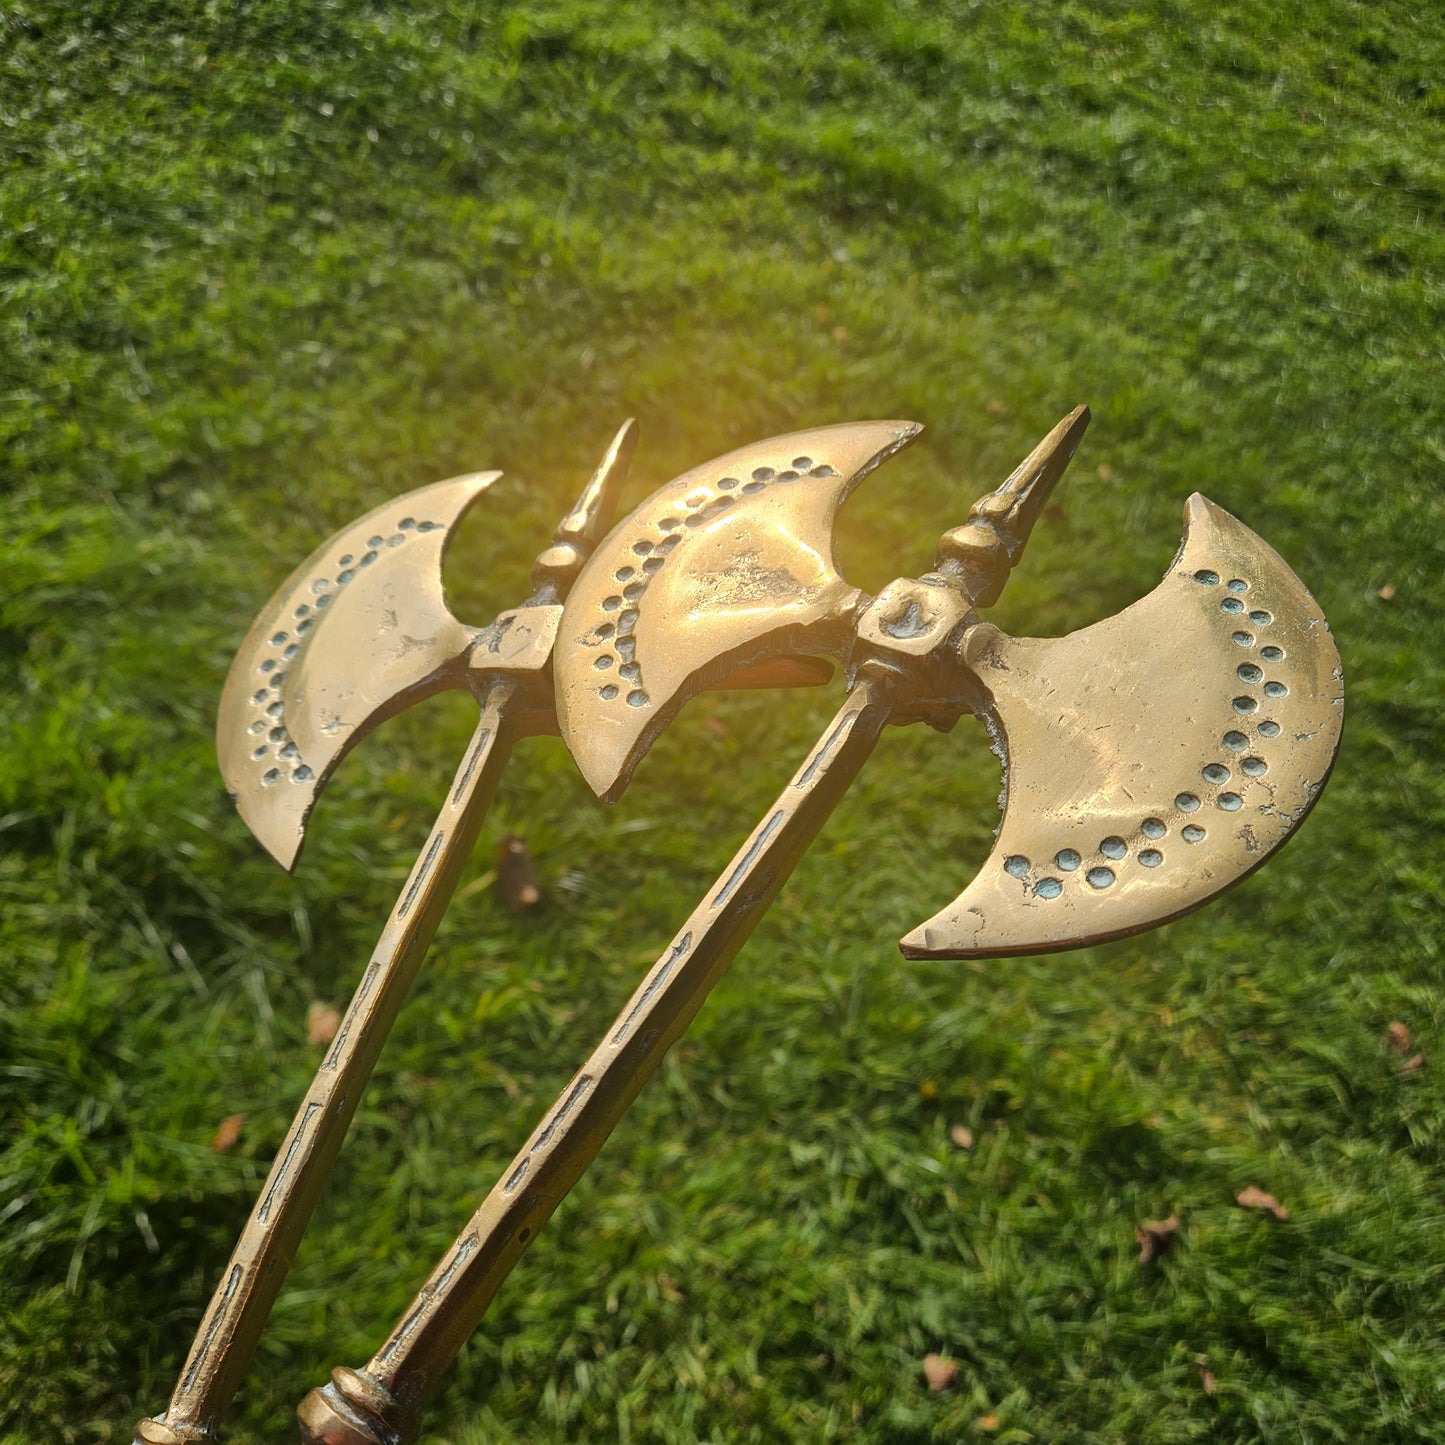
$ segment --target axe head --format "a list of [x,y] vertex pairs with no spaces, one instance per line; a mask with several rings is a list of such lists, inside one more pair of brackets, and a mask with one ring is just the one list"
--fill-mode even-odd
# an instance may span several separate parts
[[1342,735],[1343,697],[1339,656],[1319,606],[1277,553],[1236,519],[1196,493],[1186,504],[1184,545],[1158,588],[1118,615],[1060,639],[1012,638],[987,623],[972,627],[963,639],[963,660],[984,690],[978,712],[990,730],[1004,769],[1003,818],[995,846],[979,875],[957,899],[902,940],[902,952],[915,958],[965,958],[1037,953],[1079,947],[1141,931],[1198,907],[1257,868],[1298,827],[1326,782]]
[[387,502],[335,534],[294,571],[257,616],[232,665],[223,692],[216,726],[220,770],[244,820],[268,852],[288,871],[295,865],[312,805],[337,762],[369,731],[416,700],[447,687],[467,687],[467,655],[478,633],[457,621],[445,603],[441,564],[456,523],[501,473],[487,471],[432,484]]
[[650,743],[695,693],[749,675],[747,681],[825,681],[832,671],[824,664],[808,665],[808,652],[836,652],[846,645],[857,591],[839,576],[832,552],[836,509],[863,477],[919,434],[917,423],[878,421],[816,428],[752,444],[693,469],[657,490],[599,544],[567,597],[553,659],[559,729],[588,783],[604,801],[618,797]]

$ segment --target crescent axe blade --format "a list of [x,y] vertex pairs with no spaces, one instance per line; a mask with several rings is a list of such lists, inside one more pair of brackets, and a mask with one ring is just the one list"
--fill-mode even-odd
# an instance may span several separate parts
[[783,681],[825,681],[831,670],[800,672],[812,654],[842,652],[851,634],[850,620],[860,595],[840,577],[833,556],[834,519],[839,505],[870,472],[913,440],[922,428],[909,421],[875,421],[809,429],[746,446],[692,469],[655,491],[601,542],[579,576],[564,607],[554,666],[559,728],[587,782],[607,802],[619,797],[641,756],[689,698],[710,686],[726,685],[743,670],[784,662],[795,670],[782,672]]
[[491,470],[424,486],[375,508],[328,539],[299,566],[261,609],[235,657],[224,686],[217,721],[217,750],[222,775],[242,817],[263,847],[289,872],[295,867],[313,805],[340,759],[382,721],[439,689],[466,686],[468,654],[477,633],[455,619],[445,600],[441,567],[457,523],[502,474]]
[[1186,502],[1184,542],[1159,587],[1123,612],[1060,639],[1012,638],[986,623],[969,630],[960,655],[986,694],[976,710],[989,727],[1004,769],[1003,818],[994,849],[978,875],[958,898],[901,940],[902,952],[912,958],[970,958],[1072,949],[1140,932],[1196,909],[1261,866],[1298,828],[1328,779],[1342,734],[1343,694],[1339,654],[1317,603],[1277,552],[1231,515],[1196,493]]

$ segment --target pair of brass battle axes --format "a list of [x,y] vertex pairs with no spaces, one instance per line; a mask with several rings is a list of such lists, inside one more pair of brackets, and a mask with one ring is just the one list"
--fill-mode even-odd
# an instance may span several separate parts
[[[306,1440],[393,1445],[414,1436],[421,1400],[479,1322],[502,1280],[597,1152],[672,1042],[682,1034],[890,723],[924,722],[945,732],[967,711],[983,720],[1004,766],[1003,819],[991,858],[957,900],[902,940],[909,958],[986,957],[1074,948],[1146,929],[1198,906],[1254,869],[1295,830],[1323,786],[1338,746],[1343,707],[1338,655],[1314,600],[1278,555],[1238,521],[1196,494],[1186,505],[1184,543],[1159,588],[1120,614],[1062,639],[1013,639],[976,616],[997,599],[1039,513],[1081,438],[1089,413],[1081,407],[1054,429],[1006,482],[941,539],[933,573],[892,583],[874,599],[846,585],[832,562],[833,515],[854,484],[919,432],[913,423],[880,422],[816,429],[744,448],[688,473],[654,493],[596,548],[561,607],[551,657],[557,725],[592,788],[607,801],[618,797],[651,741],[693,694],[725,679],[817,680],[816,656],[837,655],[847,674],[849,694],[808,758],[664,953],[364,1371],[340,1370],[298,1410]],[[195,1439],[169,1423],[149,1440]]]
[[[313,803],[338,763],[366,734],[413,703],[448,688],[472,692],[482,712],[423,852],[412,869],[334,1038],[289,1129],[206,1312],[165,1413],[136,1426],[137,1445],[171,1445],[211,1439],[249,1364],[305,1228],[344,1140],[362,1092],[471,853],[514,740],[558,731],[551,658],[568,589],[611,520],[637,439],[634,421],[622,425],[592,478],[532,568],[533,596],[480,630],[462,624],[446,605],[441,564],[457,523],[502,473],[474,473],[423,487],[376,508],[334,535],[295,570],[258,614],[229,671],[217,718],[220,770],[245,822],[274,859],[290,872],[299,857]],[[824,683],[831,669],[815,660],[783,658],[727,674],[728,687]]]
[[743,663],[832,652],[842,660],[850,688],[838,715],[484,1201],[384,1344],[363,1370],[339,1369],[299,1407],[303,1438],[315,1445],[394,1445],[414,1437],[421,1401],[481,1319],[504,1278],[599,1149],[670,1046],[684,1031],[864,763],[886,724],[922,721],[945,732],[967,711],[983,720],[1004,766],[1004,816],[992,855],[960,898],[902,940],[910,958],[986,957],[1073,948],[1139,931],[1190,911],[1253,870],[1293,832],[1323,787],[1338,746],[1343,712],[1338,653],[1313,599],[1279,556],[1239,522],[1196,494],[1186,505],[1184,542],[1161,585],[1125,612],[1062,639],[1013,639],[976,616],[994,602],[1089,419],[1081,407],[1058,425],[1012,475],[941,539],[933,573],[892,583],[873,599],[845,585],[832,563],[832,516],[857,479],[914,438],[916,425],[884,421],[795,434],[727,455],[662,487],[598,546],[567,599],[553,661],[560,729],[589,783],[605,800],[617,797],[653,735],[697,689]]

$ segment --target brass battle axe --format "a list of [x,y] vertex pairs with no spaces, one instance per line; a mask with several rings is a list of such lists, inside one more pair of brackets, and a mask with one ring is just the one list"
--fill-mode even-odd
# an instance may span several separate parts
[[1199,906],[1258,867],[1297,827],[1323,788],[1341,738],[1342,685],[1338,654],[1317,604],[1280,557],[1243,524],[1196,493],[1186,502],[1183,544],[1158,588],[1119,614],[1061,639],[1012,638],[976,615],[994,602],[1089,421],[1084,407],[1062,420],[1011,476],[940,540],[933,571],[867,596],[841,579],[833,560],[833,515],[859,478],[917,435],[911,422],[870,422],[793,434],[730,453],[662,487],[611,532],[582,569],[563,610],[552,662],[560,730],[589,783],[605,800],[618,796],[655,733],[702,687],[747,665],[830,653],[843,661],[849,694],[806,760],[669,945],[364,1370],[339,1369],[297,1412],[311,1445],[393,1445],[414,1438],[422,1400],[481,1319],[501,1282],[592,1159],[669,1047],[682,1034],[870,754],[885,725],[923,721],[946,733],[965,712],[982,720],[1004,767],[1003,819],[991,857],[955,901],[904,937],[909,958],[973,958],[1074,948],[1144,930]]
[[442,562],[458,522],[502,474],[486,471],[437,482],[387,502],[332,536],[292,573],[257,616],[228,673],[216,724],[221,773],[244,821],[269,853],[288,871],[295,867],[315,800],[340,760],[380,723],[422,698],[452,687],[472,692],[481,716],[426,844],[404,886],[356,991],[278,1153],[204,1316],[165,1413],[136,1426],[137,1443],[167,1445],[211,1439],[245,1372],[368,1079],[471,852],[515,738],[555,729],[550,688],[551,653],[565,592],[610,519],[636,441],[631,421],[621,427],[603,461],[532,570],[533,596],[482,630],[463,625],[446,605]]

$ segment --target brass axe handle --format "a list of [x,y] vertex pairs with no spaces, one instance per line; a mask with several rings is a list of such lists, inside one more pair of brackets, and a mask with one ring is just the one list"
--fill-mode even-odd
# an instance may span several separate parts
[[147,1445],[174,1445],[213,1438],[221,1414],[244,1377],[277,1294],[351,1123],[362,1093],[469,858],[512,747],[505,712],[514,687],[505,681],[494,684],[431,835],[401,892],[327,1054],[286,1136],[201,1324],[164,1417],[139,1423],[135,1437]]

